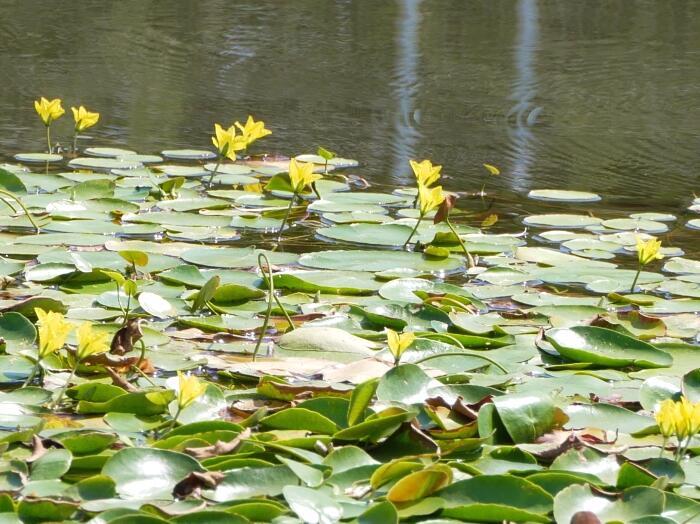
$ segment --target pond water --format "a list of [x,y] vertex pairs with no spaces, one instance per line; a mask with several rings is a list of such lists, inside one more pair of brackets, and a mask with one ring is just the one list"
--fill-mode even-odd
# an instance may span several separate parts
[[[31,102],[40,95],[63,98],[66,106],[82,103],[103,113],[103,121],[94,130],[94,145],[119,145],[148,153],[168,147],[207,147],[213,121],[226,123],[250,113],[266,121],[275,134],[264,143],[272,151],[289,154],[315,150],[319,143],[363,163],[362,174],[374,182],[411,183],[407,159],[427,157],[444,164],[449,189],[479,190],[485,162],[499,166],[503,173],[499,189],[516,199],[531,189],[565,188],[598,191],[614,209],[650,209],[677,213],[686,208],[696,187],[695,169],[700,159],[700,38],[700,3],[689,1],[496,1],[400,0],[391,2],[294,0],[144,2],[139,0],[113,2],[57,0],[46,10],[35,1],[0,0],[0,60],[4,76],[0,90],[0,150],[6,157],[18,151],[41,151],[43,135]],[[56,123],[55,135],[70,137],[70,117]]]

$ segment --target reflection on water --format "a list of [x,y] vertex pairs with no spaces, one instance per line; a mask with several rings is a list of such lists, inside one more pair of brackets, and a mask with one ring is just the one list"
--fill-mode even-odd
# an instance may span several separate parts
[[392,84],[398,104],[398,109],[394,117],[394,126],[396,134],[392,144],[394,163],[392,174],[399,179],[407,171],[406,167],[409,160],[415,157],[415,146],[421,134],[414,125],[419,123],[416,117],[415,101],[420,84],[418,77],[418,62],[420,54],[419,45],[419,36],[421,15],[419,11],[421,0],[400,0],[397,42],[398,52],[394,78]]
[[[315,150],[319,144],[365,162],[361,174],[376,182],[394,183],[405,180],[410,171],[404,162],[408,156],[430,157],[443,165],[448,189],[479,190],[484,161],[502,167],[502,185],[521,194],[531,188],[568,187],[628,197],[616,202],[678,212],[697,188],[694,170],[700,161],[700,1],[559,0],[294,0],[196,1],[104,0],[52,0],[50,10],[37,0],[0,0],[0,67],[0,154],[42,149],[42,129],[31,105],[35,96],[63,97],[67,106],[82,103],[103,113],[102,123],[94,129],[94,144],[124,146],[148,153],[175,147],[207,147],[213,121],[228,123],[250,112],[265,120],[276,133],[264,143],[269,149],[287,154]],[[68,142],[72,124],[67,116],[51,130]]]
[[531,189],[531,178],[530,167],[534,163],[535,151],[535,138],[532,128],[542,108],[533,106],[533,101],[536,95],[537,83],[535,68],[535,55],[538,43],[538,18],[537,0],[519,0],[517,9],[518,13],[518,30],[514,56],[516,76],[511,97],[515,103],[508,113],[509,121],[513,123],[509,131],[513,152],[513,188],[522,191]]

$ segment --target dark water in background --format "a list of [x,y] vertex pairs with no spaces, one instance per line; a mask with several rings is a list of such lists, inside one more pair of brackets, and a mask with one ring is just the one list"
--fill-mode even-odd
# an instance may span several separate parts
[[[92,145],[120,145],[148,153],[176,147],[207,147],[213,122],[227,123],[251,113],[264,120],[275,135],[265,140],[265,150],[288,154],[313,151],[320,144],[363,162],[362,174],[374,182],[401,183],[410,181],[407,159],[429,157],[445,166],[449,189],[479,190],[485,161],[502,168],[502,191],[524,194],[531,188],[565,188],[591,190],[616,198],[619,205],[662,211],[684,209],[696,189],[700,155],[700,2],[688,0],[631,1],[506,0],[244,0],[79,0],[0,0],[0,155],[42,150],[44,134],[31,102],[40,95],[63,98],[65,108],[82,103],[103,113]],[[73,118],[69,114],[56,124],[53,135],[69,137]]]

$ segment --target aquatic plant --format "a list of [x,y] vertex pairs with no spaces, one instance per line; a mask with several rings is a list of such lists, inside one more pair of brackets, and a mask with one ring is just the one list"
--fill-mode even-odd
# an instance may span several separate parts
[[[158,155],[111,147],[86,147],[83,156],[65,161],[59,154],[21,153],[0,169],[0,188],[9,194],[0,214],[0,521],[192,522],[359,521],[571,522],[585,514],[602,522],[691,522],[697,515],[700,383],[697,340],[700,336],[700,263],[689,255],[700,221],[660,212],[626,213],[598,203],[604,196],[570,189],[534,189],[527,194],[535,209],[514,206],[505,193],[483,210],[475,191],[456,197],[431,161],[410,162],[417,187],[369,188],[355,160],[325,154],[243,156],[239,153],[265,134],[265,125],[251,118],[214,134],[215,149],[166,149]],[[700,201],[688,200],[690,214],[700,209]]]
[[65,112],[61,104],[61,99],[49,100],[41,96],[40,100],[35,100],[34,105],[35,109],[45,126],[46,130],[46,136],[48,153],[51,154],[53,150],[50,133],[50,127],[53,122],[62,116]]

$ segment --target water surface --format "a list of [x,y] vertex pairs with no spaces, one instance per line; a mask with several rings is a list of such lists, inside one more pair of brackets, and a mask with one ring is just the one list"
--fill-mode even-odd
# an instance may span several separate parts
[[[449,189],[474,190],[480,188],[484,161],[500,166],[504,174],[502,190],[523,196],[531,188],[566,188],[598,191],[621,206],[678,212],[686,207],[696,185],[695,170],[700,158],[700,2],[520,0],[516,1],[412,0],[381,1],[271,0],[83,1],[0,0],[0,61],[4,77],[0,85],[0,153],[42,150],[43,131],[31,105],[37,96],[62,97],[66,106],[82,103],[103,113],[102,123],[94,129],[95,145],[119,145],[153,153],[167,147],[207,147],[213,121],[226,123],[252,113],[275,131],[264,148],[289,155],[314,149],[320,144],[363,162],[362,174],[374,182],[403,183],[410,181],[407,158],[428,157],[444,164]],[[71,118],[58,121],[54,133],[69,142]]]

